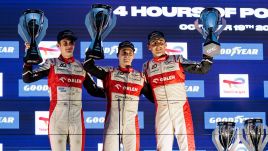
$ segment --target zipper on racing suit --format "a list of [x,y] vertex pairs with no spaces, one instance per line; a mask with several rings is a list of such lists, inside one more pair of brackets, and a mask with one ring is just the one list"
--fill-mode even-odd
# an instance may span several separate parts
[[[122,109],[121,106],[121,101],[120,99],[116,100],[118,101],[118,107],[119,115],[118,113],[119,117],[118,117],[119,119],[119,144],[118,148],[119,147],[118,149],[120,150],[121,146],[120,146],[123,141],[124,129],[124,123],[125,113],[124,115],[125,109],[125,102],[127,97],[127,93],[128,79],[129,73],[125,73],[119,70],[119,74],[123,73],[123,74],[126,78],[126,79],[125,83],[123,87],[124,91],[122,103]],[[122,123],[121,122],[121,118],[120,114],[122,113]],[[122,124],[122,128],[121,127],[121,123]],[[122,130],[122,134],[121,132],[121,128]],[[125,89],[124,87],[125,85]]]
[[[170,114],[171,110],[170,112],[171,109],[169,103],[169,101],[167,95],[166,87],[165,80],[163,80],[163,85],[165,93],[167,105],[168,107],[169,117],[171,122],[171,112]],[[169,59],[169,56],[167,59],[161,62],[159,62],[160,66],[160,71],[162,79],[164,79],[162,67],[164,66],[161,64],[167,62],[165,61]],[[162,101],[161,99],[160,101]]]
[[[71,102],[73,98],[72,97],[73,90],[70,83],[68,83],[69,92],[68,103],[68,132],[67,141],[70,141],[69,134],[70,121],[70,117],[73,117],[69,114],[71,114]],[[71,63],[68,64],[66,63],[68,74],[68,78],[69,78],[73,79],[72,78],[72,68]],[[67,78],[67,83],[68,81],[68,80]]]
[[[126,74],[126,79],[124,91],[124,99],[122,103],[123,103],[122,106],[123,106],[122,109],[123,107],[122,112],[122,137],[123,137],[124,133],[125,126],[124,128],[125,122],[124,124],[125,120],[124,121],[125,117],[125,107],[126,101],[130,101],[131,100],[127,100],[127,89],[129,77],[130,72],[128,72],[123,74]],[[122,139],[121,137],[121,141],[123,141],[123,138]]]

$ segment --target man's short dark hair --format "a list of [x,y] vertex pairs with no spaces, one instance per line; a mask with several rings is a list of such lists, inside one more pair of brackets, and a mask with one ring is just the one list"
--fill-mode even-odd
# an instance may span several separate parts
[[132,43],[129,41],[124,41],[120,43],[119,42],[118,49],[118,54],[120,50],[121,49],[125,47],[131,48],[133,51],[134,52],[135,52],[135,48],[133,44],[134,43]]
[[154,38],[158,38],[156,37],[161,38],[165,39],[165,37],[163,33],[164,32],[158,31],[155,31],[151,32],[148,36],[148,42],[149,42]]
[[72,41],[76,41],[77,39],[77,38],[74,33],[75,32],[71,32],[73,31],[67,29],[67,30],[60,31],[57,36],[57,42],[59,43],[62,39],[66,38],[72,40]]

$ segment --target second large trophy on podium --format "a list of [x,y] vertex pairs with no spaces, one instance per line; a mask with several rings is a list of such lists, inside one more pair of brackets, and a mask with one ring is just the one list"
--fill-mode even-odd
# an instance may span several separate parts
[[102,59],[104,58],[104,54],[102,44],[102,42],[104,39],[111,31],[115,26],[116,22],[116,16],[112,13],[112,9],[111,6],[102,4],[94,4],[93,3],[92,8],[86,16],[85,23],[86,26],[89,32],[92,39],[92,41],[87,51],[86,52],[86,58]]
[[248,119],[244,121],[244,128],[241,129],[240,132],[241,133],[240,138],[242,142],[247,148],[248,150],[253,151],[263,151],[268,141],[268,130],[262,119],[258,118],[254,118],[256,119]]

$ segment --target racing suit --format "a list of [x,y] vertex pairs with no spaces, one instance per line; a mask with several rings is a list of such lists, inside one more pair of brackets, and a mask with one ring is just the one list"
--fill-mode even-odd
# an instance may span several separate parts
[[138,109],[139,97],[141,93],[145,95],[148,99],[153,100],[152,93],[145,82],[145,77],[140,72],[136,71],[132,68],[126,68],[100,67],[96,67],[93,59],[88,59],[84,64],[84,69],[94,76],[102,80],[103,80],[103,86],[108,100],[105,119],[104,140],[103,151],[114,151],[119,150],[120,143],[123,143],[124,150],[129,151],[139,151],[140,143],[139,129],[138,116]]
[[94,96],[105,97],[104,91],[100,87],[99,89],[91,78],[90,75],[85,72],[81,63],[73,58],[66,59],[61,56],[59,58],[47,59],[39,68],[32,71],[32,66],[30,65],[24,64],[23,71],[23,81],[27,83],[33,82],[45,77],[48,76],[48,82],[50,98],[49,120],[48,133],[50,141],[51,149],[54,151],[62,151],[66,150],[66,143],[69,134],[70,150],[75,151],[84,150],[85,138],[85,130],[82,107],[82,84],[86,88],[87,92]]
[[180,55],[164,55],[159,58],[155,58],[143,64],[143,71],[145,75],[148,82],[152,88],[155,104],[156,110],[155,125],[156,129],[157,149],[159,151],[172,151],[174,133],[181,151],[195,151],[194,131],[193,126],[192,117],[189,104],[187,99],[185,85],[185,71],[192,73],[207,73],[210,68],[213,59],[203,54],[203,60],[199,62],[190,61],[184,58]]

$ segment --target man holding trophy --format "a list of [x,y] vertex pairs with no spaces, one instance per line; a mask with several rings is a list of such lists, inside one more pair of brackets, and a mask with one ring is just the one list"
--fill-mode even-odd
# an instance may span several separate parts
[[[205,31],[206,35],[206,40],[204,45],[203,58],[201,62],[190,61],[186,59],[181,55],[167,55],[165,52],[167,46],[166,39],[163,33],[159,31],[153,31],[148,36],[148,49],[152,52],[153,58],[145,63],[144,62],[143,71],[146,76],[146,78],[152,89],[156,108],[156,116],[155,121],[157,144],[157,151],[172,151],[174,135],[176,137],[180,150],[189,151],[195,151],[194,131],[191,112],[186,94],[185,85],[185,72],[200,74],[204,74],[208,72],[212,64],[213,56],[220,53],[220,46],[213,32],[214,26],[218,26],[218,14],[216,14],[217,18],[210,14],[208,18],[202,17],[208,20],[208,21],[203,20],[204,28],[208,22],[208,31]],[[216,19],[216,24],[213,24],[213,19]]]
[[38,46],[40,42],[44,37],[46,33],[46,30],[48,26],[48,21],[46,17],[44,16],[44,12],[40,10],[36,10],[26,9],[28,10],[24,11],[22,16],[20,17],[18,27],[18,32],[21,37],[25,42],[29,44],[29,46],[26,51],[25,55],[23,59],[25,63],[30,64],[40,64],[43,60],[40,53]]
[[118,46],[118,51],[117,55],[119,62],[119,67],[96,67],[94,59],[104,59],[101,42],[112,29],[115,25],[115,16],[111,14],[111,6],[99,4],[93,4],[91,10],[86,17],[85,23],[91,36],[92,40],[90,47],[86,52],[86,56],[84,64],[85,70],[99,79],[103,80],[103,85],[107,98],[107,106],[105,120],[103,151],[115,151],[120,150],[122,144],[125,151],[138,151],[140,147],[138,116],[139,95],[143,94],[148,98],[152,100],[152,96],[150,90],[145,82],[145,78],[142,74],[131,67],[134,58],[135,46],[129,41],[121,42]]
[[[35,64],[41,63],[42,61],[37,45],[45,35],[41,28],[43,21],[37,21],[42,19],[43,11],[27,10],[20,19],[19,28],[19,35],[25,40],[27,52],[24,58],[23,73],[23,82],[30,83],[48,76],[48,82],[50,97],[49,122],[48,132],[51,148],[54,151],[66,151],[66,143],[68,139],[70,143],[70,150],[73,151],[84,150],[85,140],[85,130],[82,107],[82,84],[86,88],[87,92],[94,96],[101,97],[106,97],[102,89],[97,87],[89,74],[85,72],[82,65],[79,61],[74,59],[73,54],[75,46],[76,37],[72,31],[66,30],[59,32],[57,36],[57,45],[61,52],[61,55],[57,58],[48,59],[36,69],[33,71],[32,66]],[[39,40],[37,35],[43,35]]]
[[140,142],[138,118],[138,113],[139,95],[144,94],[149,100],[153,100],[152,93],[145,80],[145,77],[139,72],[135,70],[131,67],[132,61],[134,58],[134,53],[135,49],[133,44],[128,41],[124,41],[119,44],[117,54],[119,62],[119,67],[96,67],[94,61],[91,57],[85,59],[84,66],[85,70],[93,75],[99,79],[103,80],[103,86],[106,93],[107,99],[107,106],[105,119],[104,138],[104,151],[115,151],[120,150],[120,144],[124,145],[123,146],[124,150],[129,151],[138,151],[140,147]]
[[[58,33],[57,39],[58,43],[57,45],[61,51],[61,55],[57,58],[47,59],[38,69],[32,70],[32,65],[25,63],[23,67],[23,81],[27,83],[33,82],[48,76],[48,82],[50,97],[49,122],[48,134],[49,136],[51,148],[54,151],[62,151],[66,150],[66,143],[68,139],[70,143],[70,151],[84,150],[85,140],[85,130],[82,107],[82,85],[86,88],[87,92],[93,96],[100,97],[105,97],[103,89],[97,87],[95,83],[91,78],[90,74],[86,73],[82,65],[78,60],[74,59],[73,54],[75,46],[75,40],[77,39],[72,31],[68,30],[65,30]],[[30,47],[29,44],[25,44],[27,49]]]

